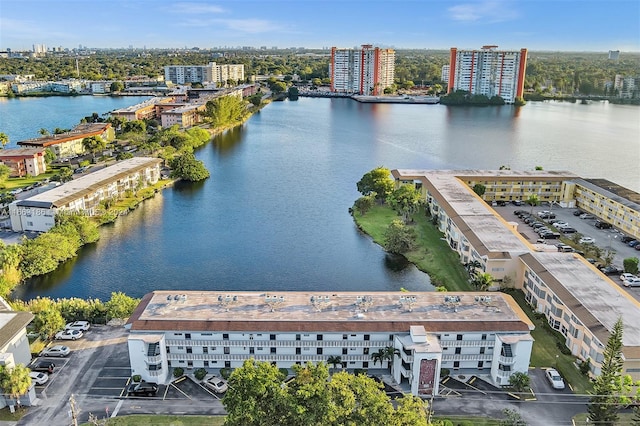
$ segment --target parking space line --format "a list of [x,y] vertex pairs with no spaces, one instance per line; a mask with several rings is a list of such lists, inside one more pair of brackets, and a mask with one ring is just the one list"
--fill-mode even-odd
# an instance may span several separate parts
[[[186,397],[191,400],[192,398],[187,394],[180,389],[172,383],[172,384],[169,385],[172,386]],[[177,383],[183,380],[178,380],[180,381],[176,381],[176,383]],[[184,377],[183,379],[185,379]]]

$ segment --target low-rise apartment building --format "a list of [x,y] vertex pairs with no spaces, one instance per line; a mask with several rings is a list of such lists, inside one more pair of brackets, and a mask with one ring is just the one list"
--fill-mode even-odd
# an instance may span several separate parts
[[47,167],[44,155],[45,148],[39,147],[41,148],[12,148],[0,150],[0,164],[3,164],[11,168],[10,176],[15,177],[23,177],[27,175],[36,176],[42,173],[45,173]]
[[[593,374],[599,374],[604,350],[609,333],[618,317],[623,319],[625,330],[623,353],[625,357],[624,371],[636,380],[640,379],[640,329],[634,322],[640,315],[640,304],[621,290],[617,285],[578,255],[563,253],[540,253],[519,234],[517,224],[504,221],[472,188],[477,182],[493,189],[487,197],[494,197],[496,187],[503,192],[522,192],[516,200],[526,199],[526,195],[549,188],[551,194],[558,192],[562,205],[585,207],[591,199],[592,212],[606,218],[601,209],[594,207],[603,204],[610,206],[617,205],[616,209],[628,208],[631,202],[618,195],[610,200],[603,200],[613,194],[603,191],[602,187],[578,178],[567,172],[552,172],[536,171],[526,172],[506,170],[494,171],[392,170],[397,185],[413,185],[420,190],[425,198],[427,210],[437,222],[451,248],[459,253],[462,263],[479,261],[481,270],[490,274],[502,285],[523,290],[530,304],[546,316],[551,326],[566,337],[566,344],[573,354],[585,361],[589,359]],[[626,220],[633,223],[638,222],[638,210],[630,209]],[[586,197],[584,190],[590,188],[592,198]],[[553,201],[556,195],[547,195],[547,200]],[[639,194],[630,191],[627,195],[634,197]],[[593,194],[601,194],[602,200]]]
[[[395,380],[410,387],[413,394],[424,396],[436,395],[439,390],[440,368],[447,368],[460,374],[477,374],[489,377],[496,384],[505,385],[513,372],[527,372],[533,340],[530,333],[534,326],[514,300],[507,294],[414,292],[379,292],[368,294],[345,292],[186,292],[156,291],[145,296],[127,323],[130,330],[128,342],[132,374],[138,374],[145,380],[161,383],[171,380],[171,368],[180,367],[187,369],[202,368],[210,370],[240,367],[247,358],[274,363],[282,369],[309,362],[326,362],[332,357],[339,357],[343,368],[362,369],[390,368]],[[375,365],[373,354],[388,347],[398,349],[400,355]]]
[[148,119],[154,119],[158,118],[156,105],[175,102],[174,97],[154,97],[138,104],[131,106],[115,110],[110,113],[113,116],[117,116],[122,117],[130,121]]
[[45,232],[55,225],[55,215],[60,212],[74,212],[91,216],[99,214],[101,201],[119,197],[128,190],[135,190],[157,183],[160,177],[160,165],[163,160],[157,158],[135,157],[121,162],[73,180],[50,190],[22,200],[14,201],[9,207],[11,226],[14,231],[26,231]]
[[69,158],[86,152],[82,142],[86,138],[94,136],[98,136],[107,142],[112,141],[115,137],[114,131],[110,123],[84,123],[76,126],[69,132],[44,136],[17,142],[18,145],[24,147],[42,148],[44,149],[49,148],[56,156],[59,159]]

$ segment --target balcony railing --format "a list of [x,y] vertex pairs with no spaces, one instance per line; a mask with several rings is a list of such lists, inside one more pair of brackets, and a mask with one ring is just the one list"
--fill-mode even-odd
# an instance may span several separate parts
[[510,357],[500,356],[499,358],[499,362],[504,365],[513,365],[515,362],[515,357]]
[[146,358],[146,362],[149,364],[156,364],[162,361],[161,356],[162,355],[156,355],[154,356],[147,356]]
[[171,347],[180,346],[203,347],[203,346],[214,347],[246,347],[250,346],[257,347],[312,347],[316,348],[321,347],[326,348],[359,347],[382,348],[393,346],[393,342],[385,340],[381,341],[373,340],[364,341],[342,340],[335,341],[321,340],[259,340],[255,339],[239,340],[174,340],[166,340],[166,345]]
[[[166,356],[169,361],[242,361],[253,358],[257,361],[265,361],[269,362],[278,361],[299,361],[304,362],[308,361],[317,362],[322,361],[326,362],[328,358],[335,355],[324,355],[310,354],[306,355],[298,354],[252,354],[248,353],[244,354],[197,354],[175,353],[171,353]],[[358,361],[361,362],[372,362],[371,355],[341,355],[342,362]],[[378,368],[384,368],[384,365]]]
[[491,354],[442,354],[442,361],[492,361],[493,357]]
[[495,343],[493,339],[489,340],[449,340],[441,339],[439,342],[441,347],[479,347],[486,346],[484,347],[494,346]]

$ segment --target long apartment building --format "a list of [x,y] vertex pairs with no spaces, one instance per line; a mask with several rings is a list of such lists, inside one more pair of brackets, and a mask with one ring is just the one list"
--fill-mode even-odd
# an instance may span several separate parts
[[82,143],[83,139],[94,136],[98,136],[107,141],[112,141],[115,137],[115,133],[110,123],[84,123],[76,126],[69,132],[58,134],[49,135],[17,142],[20,147],[44,148],[43,149],[49,148],[56,156],[59,159],[69,158],[86,152]]
[[217,65],[214,61],[206,65],[172,65],[164,67],[165,77],[165,81],[176,84],[213,82],[214,83],[225,83],[229,80],[233,80],[237,82],[243,82],[245,79],[244,68],[244,64],[229,64]]
[[46,232],[55,225],[55,215],[61,212],[75,212],[90,216],[99,214],[100,202],[107,199],[116,198],[129,190],[134,190],[157,183],[160,177],[160,167],[162,160],[157,158],[135,157],[121,162],[73,180],[47,191],[22,200],[14,201],[9,207],[9,211],[11,226],[14,231],[25,231]]
[[[640,327],[634,318],[640,318],[640,304],[579,255],[563,253],[541,253],[521,236],[515,223],[506,222],[472,189],[475,183],[487,183],[486,195],[490,200],[498,193],[517,193],[517,199],[524,199],[533,194],[544,194],[551,201],[560,199],[571,208],[576,205],[575,197],[581,197],[577,187],[581,180],[569,172],[536,171],[524,172],[507,170],[491,171],[469,171],[392,170],[397,185],[413,185],[420,190],[425,198],[427,211],[433,216],[450,247],[459,254],[462,264],[478,260],[482,271],[491,274],[500,285],[522,289],[529,303],[539,312],[545,315],[551,327],[562,333],[566,338],[565,343],[574,355],[590,362],[592,374],[599,374],[604,350],[609,332],[618,318],[622,318],[625,326],[623,352],[625,357],[624,374],[630,374],[636,380],[640,379]],[[640,211],[635,210],[636,220],[640,220]],[[617,203],[620,208],[627,207],[622,203]]]
[[379,95],[383,93],[384,89],[394,84],[395,70],[395,51],[391,49],[383,49],[369,45],[362,45],[360,49],[348,49],[332,47],[331,52],[331,59],[329,67],[329,73],[331,81],[331,92],[367,95]]
[[45,148],[25,147],[19,148],[0,149],[0,164],[3,164],[11,168],[10,176],[15,177],[23,177],[28,175],[35,176],[46,172],[47,165],[44,156]]
[[[240,367],[247,358],[273,363],[282,369],[309,362],[327,362],[332,357],[339,357],[344,369],[363,369],[390,368],[396,382],[409,386],[414,395],[427,396],[439,394],[440,368],[447,368],[459,374],[479,374],[490,377],[497,385],[506,385],[513,372],[527,372],[533,340],[530,333],[534,326],[510,295],[485,293],[381,292],[366,294],[347,292],[242,292],[191,291],[187,292],[156,291],[146,295],[129,320],[128,345],[132,371],[148,381],[165,383],[171,380],[171,369],[177,367],[188,369],[203,368],[210,370]],[[396,348],[401,355],[374,365],[373,353],[388,347]]]
[[448,81],[448,93],[459,90],[463,90],[473,94],[485,95],[490,98],[497,95],[503,98],[506,103],[514,103],[515,99],[523,97],[527,55],[527,48],[519,51],[502,51],[496,50],[497,46],[484,46],[479,50],[460,50],[451,47],[450,54],[449,74]]

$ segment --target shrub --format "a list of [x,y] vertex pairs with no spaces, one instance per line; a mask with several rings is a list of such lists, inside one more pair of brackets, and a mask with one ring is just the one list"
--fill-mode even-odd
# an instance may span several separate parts
[[441,379],[443,377],[449,376],[450,372],[450,370],[446,368],[442,368],[440,371],[440,375]]
[[197,380],[203,380],[207,373],[206,369],[202,368],[199,368],[195,370],[194,375]]
[[367,370],[363,369],[361,369],[357,368],[359,369],[354,369],[354,375],[365,374],[365,375],[367,374]]
[[222,368],[221,370],[220,368],[220,373],[221,377],[225,379],[225,380],[229,378],[231,374],[232,370],[229,368]]
[[586,375],[589,373],[590,369],[590,358],[587,358],[587,359],[581,362],[579,368],[581,373],[585,375]]
[[289,375],[289,370],[286,368],[279,368],[280,373],[284,376],[282,377],[285,378]]
[[184,372],[184,369],[181,367],[175,367],[173,371],[173,375],[175,378],[179,378],[179,377],[183,376]]
[[133,375],[132,377],[132,381],[135,382],[141,382],[141,375]]

